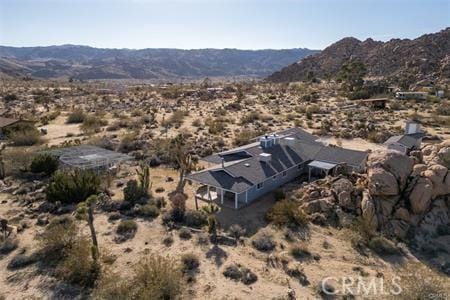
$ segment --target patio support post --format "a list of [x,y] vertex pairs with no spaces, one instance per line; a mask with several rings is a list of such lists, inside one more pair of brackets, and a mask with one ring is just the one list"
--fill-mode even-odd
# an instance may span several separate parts
[[248,190],[246,190],[245,195],[245,202],[247,205],[248,201]]
[[221,204],[225,203],[224,202],[224,191],[225,190],[221,189]]
[[208,197],[207,195],[209,201],[211,202],[210,187],[211,186],[207,185],[207,193]]
[[235,209],[238,209],[238,193],[235,193]]
[[311,182],[311,166],[308,166],[308,182]]

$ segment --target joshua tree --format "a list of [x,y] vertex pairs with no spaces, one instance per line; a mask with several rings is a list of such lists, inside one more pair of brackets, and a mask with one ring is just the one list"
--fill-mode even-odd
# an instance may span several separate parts
[[97,201],[97,195],[90,195],[85,201],[78,204],[77,211],[78,216],[86,219],[90,230],[92,242],[92,257],[95,263],[97,263],[99,250],[98,244],[97,237],[94,225],[94,217],[93,213],[94,211],[94,207]]
[[208,230],[212,237],[213,242],[216,243],[217,239],[217,221],[215,215],[219,212],[220,208],[217,205],[211,204],[210,205],[202,207],[203,210],[208,216],[207,220],[208,224]]
[[192,171],[195,167],[197,161],[194,157],[189,151],[184,136],[180,134],[172,140],[170,144],[171,144],[172,154],[174,158],[178,164],[179,168],[179,181],[177,186],[176,191],[183,194],[185,183],[186,183],[184,178],[186,174]]

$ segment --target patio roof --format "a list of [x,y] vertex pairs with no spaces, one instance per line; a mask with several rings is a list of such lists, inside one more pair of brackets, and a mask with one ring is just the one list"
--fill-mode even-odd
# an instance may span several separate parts
[[320,161],[315,160],[308,164],[309,167],[313,167],[318,168],[324,170],[330,170],[334,168],[338,164],[334,164]]

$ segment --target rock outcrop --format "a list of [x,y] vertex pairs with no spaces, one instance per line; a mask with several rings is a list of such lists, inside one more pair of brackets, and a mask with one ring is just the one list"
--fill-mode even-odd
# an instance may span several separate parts
[[407,156],[395,151],[379,151],[370,154],[367,165],[367,174],[343,176],[335,178],[328,177],[304,186],[302,192],[301,206],[307,214],[312,215],[311,220],[325,223],[326,219],[333,216],[344,226],[348,226],[349,220],[358,216],[362,218],[375,228],[400,239],[407,239],[411,232],[421,232],[418,239],[419,244],[427,241],[427,237],[446,227],[450,234],[449,214],[450,196],[450,174],[448,165],[450,149],[450,143],[426,146],[420,151],[416,151]]

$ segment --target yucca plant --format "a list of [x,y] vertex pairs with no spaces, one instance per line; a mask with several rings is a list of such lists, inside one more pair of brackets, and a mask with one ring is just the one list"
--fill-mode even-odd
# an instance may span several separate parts
[[217,224],[216,215],[220,210],[220,209],[217,205],[211,204],[210,205],[202,207],[202,209],[208,216],[207,220],[208,224],[208,232],[212,235],[212,239],[214,243],[216,242],[217,238]]

